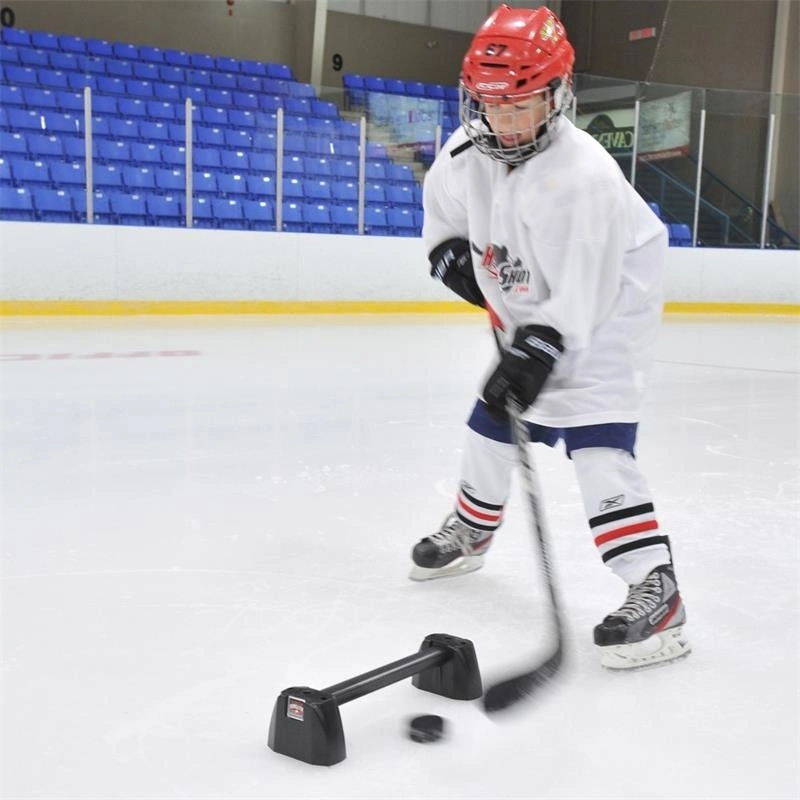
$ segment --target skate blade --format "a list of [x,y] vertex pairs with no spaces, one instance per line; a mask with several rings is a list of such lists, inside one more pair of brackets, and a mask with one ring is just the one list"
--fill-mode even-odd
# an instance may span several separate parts
[[482,567],[484,555],[462,556],[445,566],[440,568],[426,568],[414,565],[409,574],[410,579],[418,582],[464,574],[474,571]]
[[683,659],[691,653],[691,647],[684,633],[683,626],[677,626],[653,635],[641,642],[630,644],[615,645],[599,647],[600,653],[600,663],[604,668],[615,671],[647,668],[669,662]]

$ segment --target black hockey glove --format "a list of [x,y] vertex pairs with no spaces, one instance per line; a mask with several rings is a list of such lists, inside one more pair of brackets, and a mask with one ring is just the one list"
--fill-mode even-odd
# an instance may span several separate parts
[[510,394],[520,403],[523,409],[531,405],[539,394],[555,363],[564,351],[561,335],[551,327],[536,325],[529,325],[517,328],[511,347],[503,353],[499,364],[488,380],[483,390],[483,397],[492,416],[498,419],[505,419],[507,398]]
[[484,308],[485,304],[485,299],[477,284],[472,264],[469,240],[455,238],[446,241],[439,245],[430,253],[429,258],[431,265],[431,276],[439,280],[455,293],[472,304]]

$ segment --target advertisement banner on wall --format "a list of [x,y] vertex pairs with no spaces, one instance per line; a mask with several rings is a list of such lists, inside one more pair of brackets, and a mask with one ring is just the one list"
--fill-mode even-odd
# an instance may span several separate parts
[[[687,91],[668,98],[643,102],[640,107],[639,119],[638,156],[643,160],[658,160],[688,153],[690,142],[691,92]],[[579,114],[576,119],[577,126],[586,131],[602,144],[605,149],[613,155],[631,154],[633,149],[634,129],[634,108],[630,107],[603,111],[595,114]]]

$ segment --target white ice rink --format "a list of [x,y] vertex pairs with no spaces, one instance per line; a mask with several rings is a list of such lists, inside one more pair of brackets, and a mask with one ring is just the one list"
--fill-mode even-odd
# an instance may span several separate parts
[[[639,456],[653,490],[662,528],[672,537],[694,651],[684,662],[633,674],[604,673],[592,649],[591,627],[623,600],[624,589],[595,555],[571,469],[561,450],[535,449],[567,617],[567,668],[553,689],[511,713],[489,720],[476,702],[458,702],[420,692],[407,680],[341,706],[349,757],[334,767],[315,767],[274,753],[266,747],[268,720],[277,694],[290,685],[325,687],[415,652],[427,633],[445,632],[473,640],[486,683],[540,656],[548,648],[548,618],[525,506],[518,488],[483,571],[449,580],[416,585],[406,578],[412,543],[437,528],[455,491],[463,426],[493,341],[480,317],[334,317],[22,318],[2,320],[0,438],[2,554],[2,797],[7,798],[236,798],[629,798],[795,800],[800,796],[799,505],[800,324],[795,320],[667,318],[640,435]],[[450,738],[435,745],[416,745],[403,736],[406,719],[417,713],[438,713],[450,720]]]

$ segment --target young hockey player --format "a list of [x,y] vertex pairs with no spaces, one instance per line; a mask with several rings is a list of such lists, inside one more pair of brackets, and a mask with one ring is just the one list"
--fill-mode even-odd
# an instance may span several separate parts
[[463,61],[460,85],[460,126],[434,161],[424,183],[424,236],[433,276],[469,302],[485,307],[504,344],[469,418],[460,483],[454,509],[438,531],[420,541],[413,549],[411,579],[424,580],[478,570],[502,519],[516,456],[505,406],[510,396],[521,402],[532,440],[553,446],[561,439],[574,466],[591,532],[603,562],[629,586],[626,601],[593,629],[603,665],[613,668],[641,666],[677,658],[690,652],[683,628],[686,616],[676,581],[668,539],[659,528],[651,494],[634,456],[638,420],[661,317],[661,286],[667,240],[665,228],[625,178],[613,158],[592,137],[576,128],[565,115],[572,102],[573,51],[560,20],[548,8],[524,9],[502,5],[479,28]]

